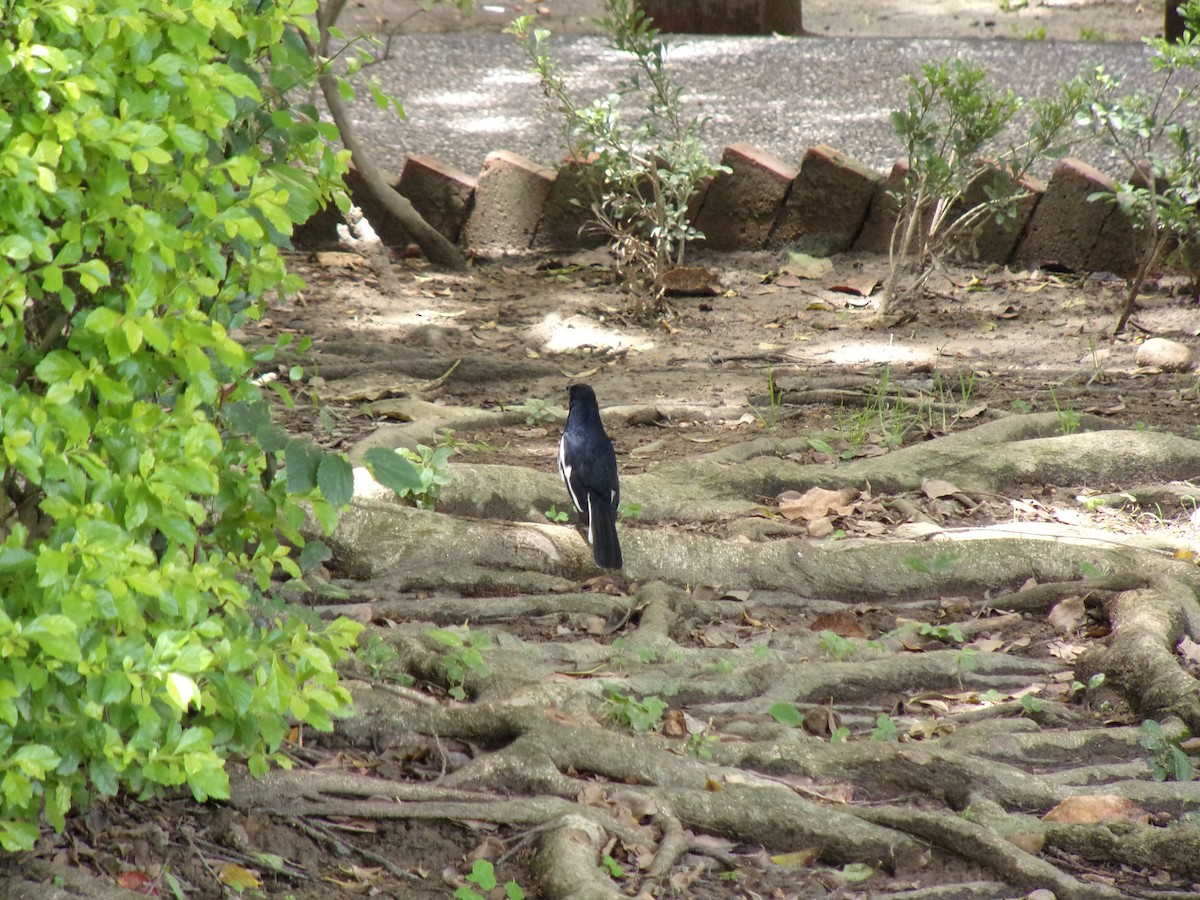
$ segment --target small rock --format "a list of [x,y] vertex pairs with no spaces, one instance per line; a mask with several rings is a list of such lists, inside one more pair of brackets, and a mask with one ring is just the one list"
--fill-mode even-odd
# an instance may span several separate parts
[[1137,365],[1143,367],[1156,367],[1166,371],[1186,371],[1192,367],[1192,351],[1187,345],[1164,338],[1150,338],[1140,345],[1137,351],[1136,358]]

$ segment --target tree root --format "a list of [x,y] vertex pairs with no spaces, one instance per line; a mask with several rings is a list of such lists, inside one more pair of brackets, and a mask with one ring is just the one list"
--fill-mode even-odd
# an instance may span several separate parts
[[1107,647],[1093,648],[1080,657],[1076,670],[1083,680],[1102,672],[1121,688],[1138,713],[1147,718],[1179,717],[1193,733],[1200,733],[1200,683],[1181,669],[1174,650],[1184,635],[1200,636],[1200,608],[1193,588],[1172,579],[1160,579],[1146,589],[1121,593],[1109,604],[1108,615],[1113,632]]

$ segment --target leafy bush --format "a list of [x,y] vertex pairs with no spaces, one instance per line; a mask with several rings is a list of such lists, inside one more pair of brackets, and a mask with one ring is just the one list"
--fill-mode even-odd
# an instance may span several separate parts
[[[981,225],[990,217],[1004,224],[1013,222],[1017,203],[1027,192],[1021,182],[1037,159],[1066,153],[1069,128],[1083,100],[1085,83],[1077,78],[1065,84],[1057,100],[1032,100],[1033,121],[1027,140],[1000,151],[998,141],[1027,103],[1009,90],[999,92],[986,82],[983,68],[957,59],[922,65],[921,77],[909,77],[906,107],[891,113],[892,125],[903,142],[908,169],[898,194],[899,214],[890,245],[890,269],[880,313],[886,316],[895,301],[919,291],[943,255],[970,247]],[[974,202],[977,188],[982,188],[983,199]]]
[[[509,29],[524,45],[534,71],[555,111],[562,114],[568,154],[586,165],[583,171],[592,200],[592,210],[617,257],[618,273],[638,294],[637,312],[657,312],[663,293],[663,278],[671,268],[682,265],[687,241],[701,236],[687,219],[687,204],[702,180],[722,170],[710,162],[701,137],[705,119],[682,116],[681,88],[669,79],[666,66],[667,46],[635,0],[604,0],[605,15],[600,23],[617,51],[628,54],[633,71],[629,78],[620,80],[608,94],[581,106],[575,102],[549,52],[549,30],[532,28],[534,16],[519,17]],[[629,127],[621,117],[621,101],[631,97],[644,103],[644,109]]]
[[1127,213],[1144,236],[1142,252],[1114,332],[1122,331],[1136,307],[1138,294],[1148,275],[1175,248],[1194,281],[1200,283],[1200,149],[1193,136],[1200,88],[1200,0],[1190,0],[1180,8],[1186,25],[1183,39],[1176,44],[1159,38],[1146,38],[1152,70],[1162,79],[1157,89],[1149,93],[1122,93],[1122,78],[1098,66],[1079,122],[1110,145],[1135,174],[1110,192],[1099,192],[1088,199],[1115,202]]
[[[255,774],[266,771],[293,720],[326,730],[350,705],[333,666],[352,646],[359,627],[343,620],[322,627],[288,615],[266,596],[276,576],[300,577],[301,563],[291,558],[307,508],[327,531],[352,490],[349,465],[278,429],[252,376],[257,360],[232,335],[258,313],[264,293],[298,288],[279,254],[294,226],[331,197],[346,163],[324,140],[337,137],[311,107],[290,105],[287,92],[310,85],[315,70],[300,38],[312,0],[196,0],[78,0],[69,4],[10,0],[0,14],[0,446],[0,805],[0,846],[12,851],[35,842],[39,811],[59,830],[71,807],[125,788],[138,795],[185,784],[198,800],[228,796],[224,758],[241,754]],[[301,559],[319,558],[321,545],[313,541]]]

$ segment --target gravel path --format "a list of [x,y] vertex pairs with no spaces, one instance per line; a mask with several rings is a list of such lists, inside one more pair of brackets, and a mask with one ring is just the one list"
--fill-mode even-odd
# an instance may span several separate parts
[[[889,112],[904,102],[904,76],[918,72],[921,63],[955,55],[981,63],[997,85],[1010,87],[1020,96],[1048,96],[1089,61],[1129,74],[1131,83],[1152,83],[1143,45],[1022,41],[860,38],[705,38],[674,36],[671,40],[670,64],[689,104],[711,119],[706,135],[716,159],[724,145],[744,140],[797,164],[807,147],[824,142],[885,171],[901,149],[889,121]],[[390,57],[368,70],[404,102],[408,121],[378,111],[365,95],[352,110],[364,138],[383,168],[398,172],[409,154],[429,154],[475,174],[490,150],[510,149],[548,166],[563,156],[563,145],[533,77],[528,73],[522,50],[509,35],[469,34],[411,34],[393,39]],[[581,100],[597,96],[618,78],[624,63],[598,36],[556,36],[553,50]],[[1116,170],[1100,147],[1086,147],[1074,154],[1100,166]]]

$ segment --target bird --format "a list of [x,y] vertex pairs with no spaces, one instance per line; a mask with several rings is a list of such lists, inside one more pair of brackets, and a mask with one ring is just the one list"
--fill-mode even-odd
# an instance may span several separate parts
[[603,427],[594,390],[586,384],[575,384],[569,388],[569,407],[567,421],[559,443],[558,467],[574,507],[587,527],[587,536],[597,566],[609,569],[620,569],[624,563],[616,529],[616,517],[620,496],[616,458],[612,443]]

